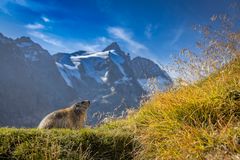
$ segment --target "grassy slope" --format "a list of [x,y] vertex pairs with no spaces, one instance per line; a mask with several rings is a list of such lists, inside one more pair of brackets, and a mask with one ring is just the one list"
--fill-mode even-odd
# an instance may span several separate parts
[[2,128],[0,131],[0,159],[12,159],[10,158],[19,159],[80,159],[84,160],[97,159],[132,159],[132,152],[136,145],[136,144],[132,139],[134,138],[129,134],[119,132],[112,133],[104,131],[97,130],[85,129],[80,131],[74,130],[60,129],[48,130],[26,129]]
[[132,159],[134,155],[134,159],[229,159],[240,158],[240,101],[231,91],[237,90],[240,91],[240,59],[238,59],[219,73],[211,75],[209,78],[200,82],[196,85],[185,87],[177,90],[155,95],[149,101],[144,104],[138,112],[126,119],[113,122],[106,124],[94,129],[85,129],[81,131],[60,130],[12,129],[4,128],[0,130],[0,156],[24,159],[34,159],[39,158],[46,159],[62,159],[66,158],[85,159]]
[[240,99],[234,101],[230,91],[236,90],[240,91],[240,61],[238,60],[218,74],[214,75],[194,86],[186,87],[179,90],[157,95],[154,96],[151,101],[147,102],[136,116],[135,119],[139,131],[141,142],[145,145],[145,149],[141,152],[139,157],[146,156],[149,158],[162,157],[165,159],[224,159],[233,157],[240,153],[240,116]]

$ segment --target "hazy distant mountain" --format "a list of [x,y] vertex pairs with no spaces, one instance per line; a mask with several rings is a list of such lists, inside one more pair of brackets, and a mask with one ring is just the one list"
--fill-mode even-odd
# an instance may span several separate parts
[[22,37],[15,40],[7,38],[0,34],[0,99],[0,126],[26,126],[24,127],[36,126],[45,114],[65,105],[77,98],[77,95],[72,88],[67,86],[58,71],[53,59],[46,50],[26,37]]
[[94,52],[80,51],[72,53],[58,53],[52,56],[39,45],[35,43],[26,37],[22,37],[15,40],[10,39],[0,35],[0,92],[0,126],[36,126],[42,117],[55,109],[60,108],[74,101],[85,99],[89,99],[92,103],[88,114],[88,120],[90,124],[94,124],[98,122],[107,114],[121,115],[124,110],[129,107],[138,107],[141,97],[147,93],[148,89],[145,84],[151,78],[155,78],[159,81],[160,89],[165,89],[173,83],[165,71],[161,70],[157,64],[145,58],[137,57],[131,60],[130,56],[123,51],[116,42],[113,43],[100,52]]

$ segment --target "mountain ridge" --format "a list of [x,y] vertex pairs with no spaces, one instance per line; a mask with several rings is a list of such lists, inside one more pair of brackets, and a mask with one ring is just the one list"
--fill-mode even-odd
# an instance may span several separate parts
[[[144,68],[150,68],[145,65],[158,66],[158,74],[154,73],[151,77],[137,77],[136,73],[139,68],[134,66],[136,59],[131,59],[130,55],[125,53],[116,42],[113,42],[102,51],[96,52],[90,52],[81,50],[71,53],[59,53],[51,55],[38,44],[34,42],[28,37],[21,37],[14,40],[0,35],[0,49],[2,49],[1,53],[5,53],[4,48],[9,48],[8,55],[12,57],[7,61],[6,59],[4,63],[7,67],[10,63],[15,69],[16,63],[22,63],[22,66],[26,66],[25,68],[21,67],[18,74],[25,73],[27,78],[23,79],[24,83],[16,85],[20,88],[24,85],[29,91],[30,95],[35,95],[35,98],[30,98],[30,101],[33,101],[31,105],[25,99],[18,108],[24,108],[25,104],[32,110],[33,115],[38,114],[40,109],[40,113],[35,120],[31,113],[27,115],[23,112],[17,117],[22,118],[27,117],[33,121],[28,124],[22,126],[35,126],[42,116],[53,110],[64,106],[80,99],[88,99],[92,101],[92,105],[89,110],[88,117],[88,123],[92,125],[100,122],[104,117],[109,115],[116,116],[121,116],[128,107],[137,107],[139,104],[142,96],[147,94],[147,88],[142,84],[147,83],[148,78],[156,78],[160,77],[170,83],[160,84],[169,87],[172,82],[170,78],[162,77],[160,73],[162,71],[159,66],[150,60],[147,59],[148,63],[139,62]],[[5,103],[5,108],[4,112],[8,114],[7,109],[11,102],[4,101],[1,105]],[[50,102],[55,95],[56,95],[63,100]],[[18,100],[18,97],[19,92],[12,91],[13,97]],[[43,96],[44,98],[44,103],[39,103],[37,99]],[[11,83],[7,83],[10,88],[13,88],[14,84],[14,79]],[[56,87],[51,91],[56,93],[54,94],[49,92],[48,90],[54,86]],[[20,56],[22,58],[17,61],[14,55]],[[3,75],[7,74],[6,72],[0,69],[0,73]],[[2,125],[15,124],[5,122]],[[37,80],[32,81],[30,80],[33,76]],[[15,63],[11,63],[10,59],[14,59]],[[36,90],[31,91],[31,88],[36,88]],[[1,99],[7,96],[2,93],[3,95]],[[15,116],[21,111],[16,111]],[[146,72],[151,71],[150,69],[146,70]],[[11,48],[16,48],[15,50],[11,50]],[[47,107],[42,107],[41,105],[45,105]],[[14,78],[14,74],[10,76]],[[3,77],[2,75],[2,80],[5,81]],[[23,95],[26,93],[23,90]]]

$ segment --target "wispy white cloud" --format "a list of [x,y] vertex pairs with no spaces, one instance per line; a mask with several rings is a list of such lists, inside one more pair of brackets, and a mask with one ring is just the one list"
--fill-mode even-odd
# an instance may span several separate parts
[[29,31],[28,34],[32,37],[36,38],[42,45],[41,41],[42,41],[48,44],[48,48],[51,53],[62,52],[68,52],[70,53],[79,50],[92,51],[92,52],[96,51],[100,51],[104,49],[103,48],[109,44],[111,40],[105,37],[100,37],[96,38],[93,42],[89,43],[84,42],[80,41],[65,41],[59,37],[58,37],[54,35],[48,35],[48,34],[37,31]]
[[42,29],[46,27],[45,26],[39,23],[34,23],[36,24],[29,24],[25,25],[26,28],[34,30],[38,29]]
[[6,6],[7,2],[6,0],[1,0],[0,3],[0,12],[5,13],[3,14],[11,15],[9,11]]
[[50,22],[50,19],[45,16],[43,16],[41,17],[44,22]]
[[148,24],[145,28],[145,29],[144,33],[147,38],[150,39],[152,36],[152,24]]
[[102,44],[109,44],[113,42],[113,40],[109,38],[102,36],[104,37],[100,37],[96,38],[96,41]]
[[8,15],[11,16],[12,16],[11,11],[11,9],[7,7],[8,3],[11,3],[26,7],[28,7],[27,1],[25,0],[0,0],[0,12],[4,12],[3,13]]
[[107,30],[111,37],[119,39],[127,43],[129,47],[129,51],[130,49],[131,51],[136,53],[137,51],[142,50],[147,50],[147,47],[140,43],[134,40],[132,36],[132,33],[128,32],[123,28],[119,27],[108,27]]
[[71,45],[75,46],[72,48],[75,48],[75,50],[82,50],[95,52],[93,51],[99,51],[101,47],[101,45],[97,44],[93,43],[95,44],[84,43],[82,42],[78,42]]
[[5,8],[1,6],[0,7],[0,12],[5,13],[3,14],[11,15],[9,11],[10,10],[8,10]]
[[150,24],[152,23],[146,25],[144,33],[147,38],[150,39],[151,39],[153,34],[155,33],[153,32],[157,32],[156,31],[159,27],[159,25],[157,24]]
[[85,43],[87,42],[78,42],[80,41],[73,43],[74,42],[70,42],[72,43],[72,47],[76,49],[74,50],[78,50],[81,49],[79,50],[92,51],[99,51],[103,50],[106,46],[113,42],[113,40],[109,38],[103,36],[101,37],[94,38],[96,39],[91,42]]
[[170,44],[171,46],[178,42],[184,32],[184,30],[182,26],[180,27],[176,30],[174,34],[175,34],[174,38],[170,41]]
[[23,6],[27,6],[27,1],[25,0],[9,0],[15,3]]
[[27,6],[27,1],[25,0],[1,0],[0,2],[0,6],[4,6],[7,7],[5,5],[9,3],[12,3],[23,6]]
[[108,36],[112,37],[111,41],[116,41],[116,40],[120,41],[125,42],[124,48],[122,48],[127,50],[124,50],[130,52],[133,57],[138,56],[146,57],[150,58],[156,62],[158,58],[157,57],[156,55],[151,53],[150,49],[149,49],[143,44],[139,42],[134,39],[133,38],[133,33],[128,31],[125,29],[121,27],[108,27],[107,30],[110,35]]
[[55,46],[62,47],[63,47],[63,43],[60,41],[47,35],[37,31],[30,31],[32,32],[28,32],[28,34],[36,38],[40,39],[45,42]]

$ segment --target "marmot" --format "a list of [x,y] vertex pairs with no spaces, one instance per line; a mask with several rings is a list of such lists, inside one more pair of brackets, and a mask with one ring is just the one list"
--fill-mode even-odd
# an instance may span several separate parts
[[38,127],[38,128],[42,129],[59,128],[63,128],[78,129],[83,128],[86,117],[87,111],[90,105],[90,101],[86,100],[83,101],[78,103],[77,103],[67,108],[58,110],[51,113],[44,117],[44,118],[40,123]]

